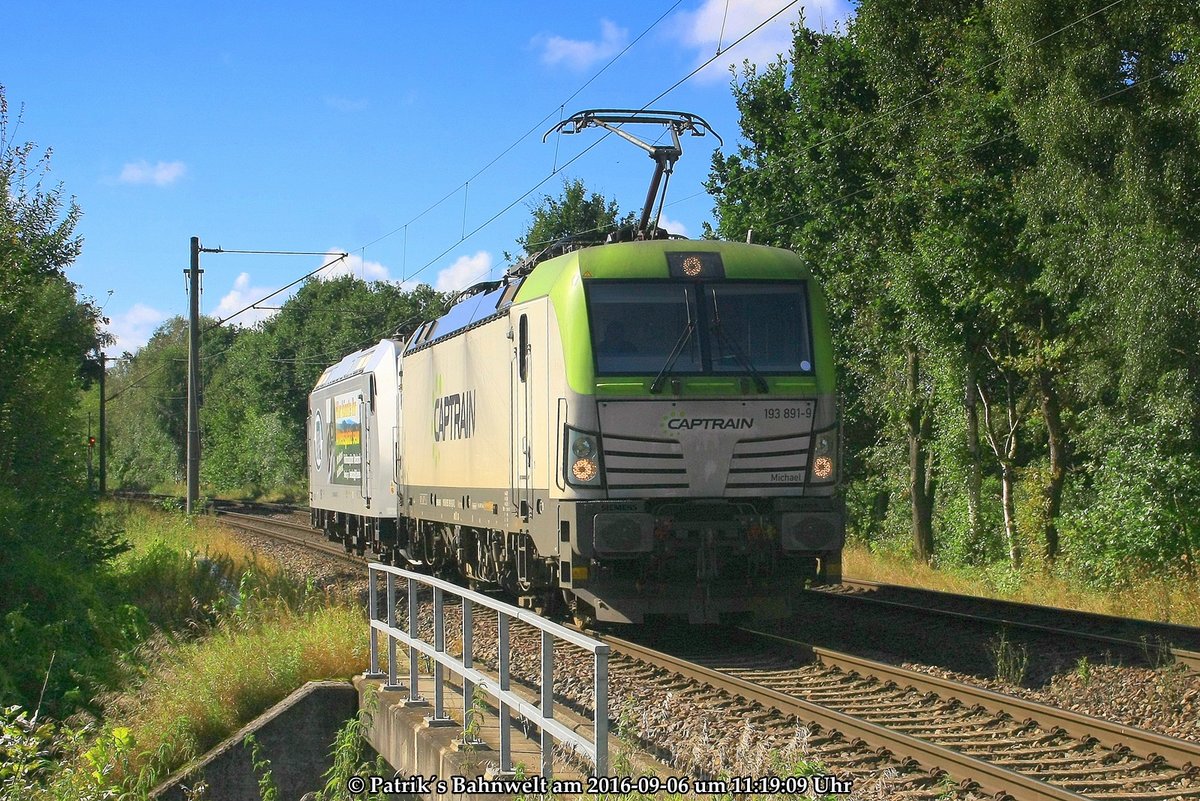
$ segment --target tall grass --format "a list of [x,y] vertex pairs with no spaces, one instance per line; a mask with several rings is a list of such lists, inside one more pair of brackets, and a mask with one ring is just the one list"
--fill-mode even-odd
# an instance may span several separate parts
[[135,690],[111,699],[108,717],[128,728],[135,758],[116,780],[146,789],[194,757],[200,755],[308,681],[350,677],[365,670],[367,662],[367,636],[362,611],[334,604],[298,611],[282,607],[241,621],[222,623],[208,637],[177,647],[168,647],[151,657],[147,679]]
[[[351,678],[367,665],[367,625],[360,606],[313,591],[313,587],[288,578],[274,563],[263,560],[212,520],[138,508],[109,511],[120,520],[131,548],[113,561],[111,579],[113,590],[136,611],[141,646],[125,657],[130,667],[127,687],[101,698],[102,720],[56,727],[38,734],[30,754],[41,753],[13,795],[0,774],[0,799],[139,798],[189,760],[201,754],[309,680]],[[20,711],[12,710],[2,722],[6,731],[21,730],[14,722]],[[61,760],[43,759],[45,753],[61,754]]]
[[848,544],[843,557],[844,574],[849,577],[970,595],[997,598],[1083,611],[1200,626],[1200,590],[1195,583],[1169,578],[1147,575],[1135,581],[1126,589],[1101,592],[1081,586],[1079,581],[1045,571],[1039,564],[1019,573],[1000,568],[956,569],[935,569],[914,559],[874,552],[859,544]]

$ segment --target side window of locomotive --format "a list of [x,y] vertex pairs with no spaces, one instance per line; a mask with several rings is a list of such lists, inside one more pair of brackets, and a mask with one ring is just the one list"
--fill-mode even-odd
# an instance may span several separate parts
[[679,283],[639,282],[622,281],[609,283],[593,282],[588,286],[587,295],[592,346],[597,375],[656,374],[664,367],[677,345],[682,349],[672,368],[674,373],[692,373],[702,371],[698,331],[688,334],[689,322],[696,319],[695,304],[687,286]]
[[806,290],[803,284],[715,284],[709,285],[709,344],[713,372],[745,372],[747,361],[757,371],[767,373],[807,373],[812,371],[811,343]]
[[519,316],[518,353],[518,372],[520,381],[524,383],[527,379],[528,369],[528,355],[529,345],[527,316],[523,314]]

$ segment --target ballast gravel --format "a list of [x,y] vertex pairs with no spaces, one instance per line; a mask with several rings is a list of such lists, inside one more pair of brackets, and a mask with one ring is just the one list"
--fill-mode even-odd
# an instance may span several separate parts
[[[616,726],[683,772],[706,776],[766,774],[779,770],[781,764],[802,759],[822,759],[844,773],[850,769],[838,763],[836,748],[811,748],[815,737],[799,720],[783,725],[738,702],[713,696],[702,701],[682,682],[676,690],[663,690],[661,685],[629,679],[615,674],[610,687],[611,716]],[[876,642],[872,652],[861,655],[952,680],[966,682],[1058,707],[1187,740],[1200,741],[1200,676],[1170,665],[1154,669],[1113,664],[1078,663],[1073,669],[1058,670],[1038,690],[918,662],[887,652],[885,644]],[[235,531],[258,556],[278,564],[284,572],[321,589],[366,599],[367,570],[257,534]],[[555,694],[565,702],[584,709],[592,696],[591,658],[561,659],[556,655]],[[896,775],[885,767],[860,773],[853,797],[867,799],[897,797]],[[512,647],[513,673],[536,684],[539,664],[536,639],[513,634]],[[495,659],[495,638],[477,630],[476,659]],[[447,609],[447,634],[462,624],[457,608]],[[942,786],[938,797],[969,798],[968,794]],[[923,790],[910,797],[924,797]]]

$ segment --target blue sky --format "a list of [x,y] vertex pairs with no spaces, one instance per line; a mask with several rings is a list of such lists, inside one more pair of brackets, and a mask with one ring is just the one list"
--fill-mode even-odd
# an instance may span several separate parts
[[[737,115],[730,91],[728,65],[746,59],[763,64],[788,47],[789,28],[804,12],[811,27],[830,29],[853,13],[845,0],[654,0],[650,3],[615,0],[604,5],[568,2],[364,3],[21,3],[7,9],[0,41],[0,84],[4,84],[11,117],[22,116],[15,138],[53,149],[50,177],[80,204],[84,251],[67,275],[102,306],[119,343],[110,352],[134,351],[169,316],[185,313],[189,238],[198,235],[203,246],[248,250],[349,251],[351,257],[323,274],[351,271],[370,280],[419,281],[455,290],[502,272],[534,202],[574,178],[618,201],[623,211],[640,209],[653,164],[640,150],[594,130],[541,143],[541,135],[565,113],[596,107],[641,108],[731,42],[787,6],[771,23],[652,106],[699,113],[723,136],[727,152],[737,143]],[[204,255],[203,313],[224,317],[323,264],[322,256]],[[697,237],[713,205],[702,187],[716,139],[688,137],[668,195],[666,228]],[[233,321],[250,325],[271,312],[254,310]],[[601,74],[601,68],[637,39],[636,43]]]

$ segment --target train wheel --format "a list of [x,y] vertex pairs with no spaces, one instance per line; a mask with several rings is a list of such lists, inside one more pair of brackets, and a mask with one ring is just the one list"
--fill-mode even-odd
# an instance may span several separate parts
[[568,611],[576,627],[582,629],[594,627],[596,622],[595,611],[591,605],[579,599],[568,591],[564,590],[562,594]]

